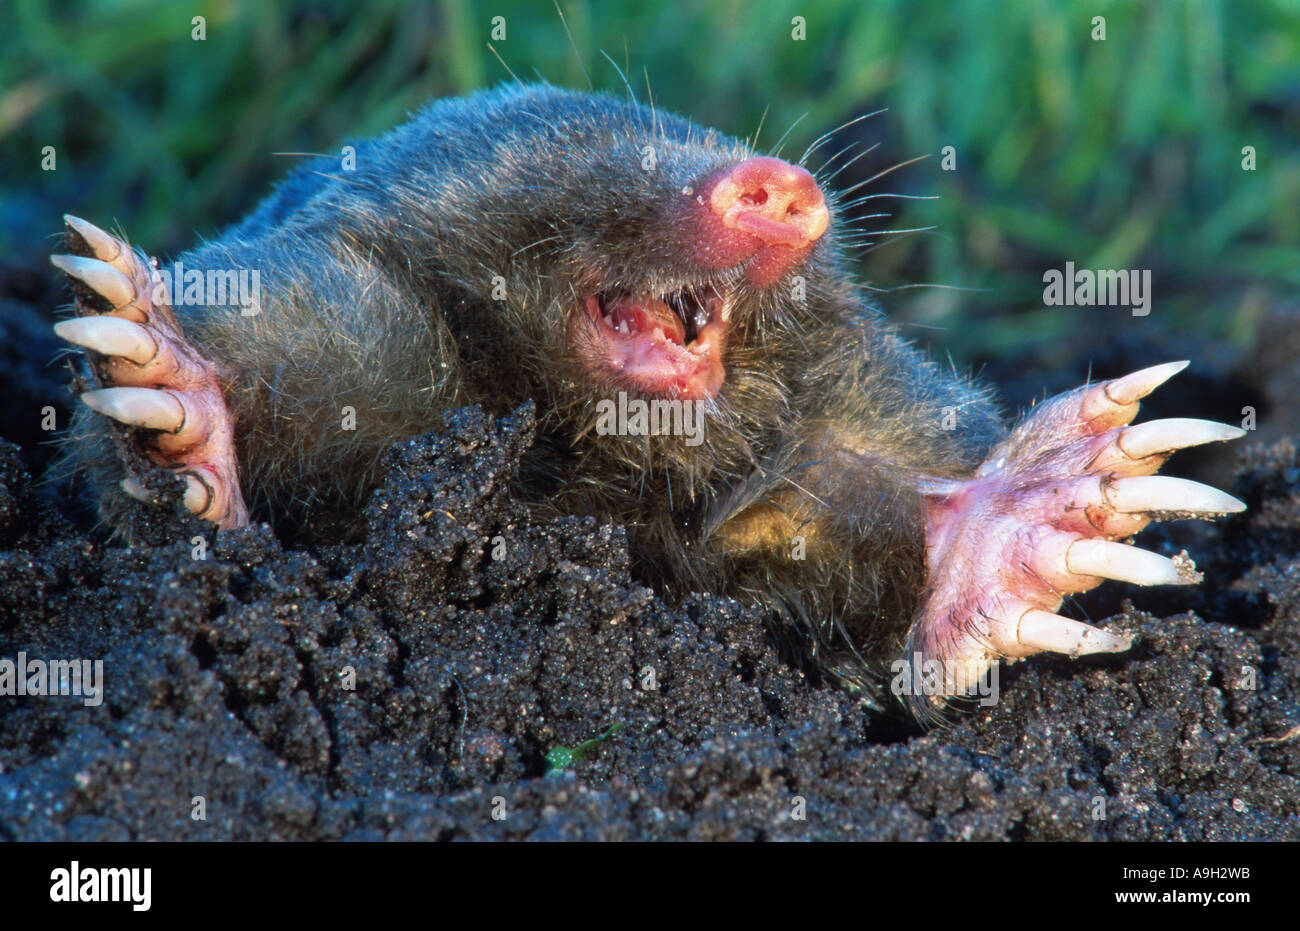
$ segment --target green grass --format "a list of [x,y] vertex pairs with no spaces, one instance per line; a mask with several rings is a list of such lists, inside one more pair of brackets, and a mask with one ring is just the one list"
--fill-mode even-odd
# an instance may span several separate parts
[[[1157,290],[1157,324],[1246,345],[1263,310],[1296,294],[1300,272],[1300,7],[1291,2],[1105,2],[917,0],[612,4],[566,0],[563,9],[594,85],[622,94],[622,80],[602,49],[625,71],[643,98],[647,74],[657,104],[743,137],[764,123],[759,146],[770,145],[793,124],[784,153],[795,157],[819,134],[861,113],[889,108],[842,137],[881,146],[840,177],[861,179],[904,160],[956,146],[959,170],[945,173],[933,157],[872,184],[871,192],[941,195],[935,200],[877,201],[897,214],[869,229],[937,228],[935,232],[883,237],[862,257],[861,276],[886,290],[917,282],[951,287],[898,290],[885,299],[895,317],[945,331],[960,358],[1076,336],[1088,318],[1044,311],[1041,271],[1073,259],[1079,266],[1152,268]],[[10,254],[40,253],[65,209],[102,223],[115,221],[155,251],[178,250],[242,215],[294,161],[275,152],[335,151],[342,139],[382,132],[430,97],[467,92],[510,77],[486,46],[492,16],[505,16],[508,38],[493,44],[513,73],[581,88],[587,83],[553,7],[545,2],[370,3],[135,0],[7,0],[0,8],[0,243]],[[58,171],[39,171],[41,148],[57,147]],[[1240,170],[1243,145],[1257,147],[1258,170]],[[207,41],[189,38],[194,14],[207,17]],[[1107,41],[1092,41],[1090,19],[1107,17]],[[791,41],[791,18],[806,17],[807,41]]]

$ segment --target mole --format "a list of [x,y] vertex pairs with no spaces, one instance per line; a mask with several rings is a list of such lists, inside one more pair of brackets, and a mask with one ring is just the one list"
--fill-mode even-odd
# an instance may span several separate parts
[[103,519],[118,527],[133,499],[157,501],[157,468],[181,477],[186,509],[228,531],[261,519],[306,535],[352,534],[388,446],[441,426],[443,414],[474,403],[499,416],[534,402],[538,438],[521,465],[516,495],[541,516],[586,515],[627,526],[636,572],[671,597],[707,589],[758,604],[789,623],[818,669],[851,686],[903,661],[942,671],[933,689],[900,697],[918,718],[932,717],[998,665],[1048,651],[1073,656],[1126,651],[1131,638],[1057,614],[1064,597],[1112,579],[1145,585],[1195,584],[1200,578],[1185,553],[1172,559],[1131,545],[1150,520],[1220,517],[1245,505],[1203,483],[1155,474],[1176,449],[1241,437],[1237,427],[1189,418],[1132,424],[1141,400],[1187,365],[1172,361],[1044,400],[1008,429],[987,387],[935,363],[903,339],[848,271],[846,201],[805,168],[634,100],[521,83],[431,103],[404,125],[349,150],[351,164],[303,164],[243,221],[164,266],[89,221],[67,216],[64,254],[51,257],[75,293],[75,315],[55,325],[59,337],[87,350],[80,408],[65,445],[76,466],[90,475]]

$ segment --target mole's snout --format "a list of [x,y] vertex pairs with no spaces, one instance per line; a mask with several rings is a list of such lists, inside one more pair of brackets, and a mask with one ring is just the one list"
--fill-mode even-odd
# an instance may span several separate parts
[[812,175],[803,168],[773,157],[755,156],[740,163],[716,182],[710,194],[709,206],[727,228],[739,230],[755,236],[765,244],[803,248],[811,245],[824,233],[829,223],[829,213],[823,196]]

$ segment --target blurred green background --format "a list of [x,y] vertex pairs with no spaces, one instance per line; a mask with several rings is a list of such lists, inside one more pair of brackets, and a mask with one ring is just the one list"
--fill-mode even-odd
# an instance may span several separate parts
[[[657,104],[743,138],[763,123],[760,149],[788,130],[787,158],[844,121],[884,106],[888,112],[841,131],[809,164],[856,143],[833,167],[879,142],[833,182],[841,189],[918,156],[931,156],[870,183],[862,192],[938,196],[936,200],[879,198],[863,205],[894,216],[863,221],[867,231],[935,227],[931,232],[877,235],[859,259],[861,278],[882,289],[889,313],[942,351],[964,360],[1097,336],[1095,312],[1042,307],[1042,272],[1064,266],[1152,269],[1156,295],[1153,313],[1125,325],[1171,329],[1240,347],[1249,346],[1266,311],[1295,297],[1300,280],[1300,2],[1105,2],[926,0],[673,3],[563,1],[569,25],[594,86],[622,94],[622,80],[601,50],[626,71],[641,98],[648,78]],[[250,210],[296,159],[272,153],[336,151],[343,139],[382,132],[431,97],[469,92],[510,78],[487,47],[492,17],[505,16],[507,37],[494,45],[513,73],[574,87],[588,83],[551,2],[260,2],[256,0],[3,0],[0,7],[0,243],[7,261],[43,261],[65,210],[123,230],[158,254],[178,252]],[[959,170],[945,173],[934,156],[946,145],[956,146]],[[40,170],[42,147],[57,149],[57,171]],[[1257,149],[1257,171],[1240,168],[1245,145]],[[190,39],[195,15],[206,17],[206,41]],[[1090,38],[1096,15],[1106,17],[1106,41]],[[795,15],[806,19],[806,41],[790,38]]]

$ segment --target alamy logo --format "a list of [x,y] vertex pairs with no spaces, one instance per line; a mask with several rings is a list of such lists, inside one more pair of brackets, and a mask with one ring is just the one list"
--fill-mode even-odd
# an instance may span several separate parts
[[1043,275],[1044,288],[1043,299],[1046,306],[1103,306],[1130,307],[1133,316],[1147,316],[1150,312],[1151,290],[1151,270],[1076,269],[1073,262],[1067,262],[1064,271],[1049,268]]
[[915,652],[910,659],[899,659],[891,664],[892,679],[890,685],[893,695],[943,698],[960,697],[977,699],[980,705],[986,707],[996,704],[999,696],[999,666],[995,663],[983,670],[962,664],[945,662],[932,658],[926,658],[919,652]]
[[703,402],[691,400],[657,400],[629,399],[625,391],[619,391],[617,403],[612,399],[603,399],[597,403],[596,434],[603,436],[647,436],[668,435],[685,437],[685,445],[692,447],[699,446],[703,441],[705,415]]
[[18,652],[16,660],[0,659],[0,696],[48,696],[81,697],[85,706],[94,708],[103,702],[103,660],[28,659],[26,652]]
[[155,303],[168,303],[171,307],[192,306],[239,306],[243,316],[257,315],[260,305],[260,271],[256,269],[186,269],[182,262],[178,261],[170,268],[159,269],[155,274],[152,298]]
[[56,902],[130,902],[134,911],[148,911],[151,906],[151,868],[81,868],[78,860],[72,860],[69,868],[56,868],[51,873],[50,900]]

